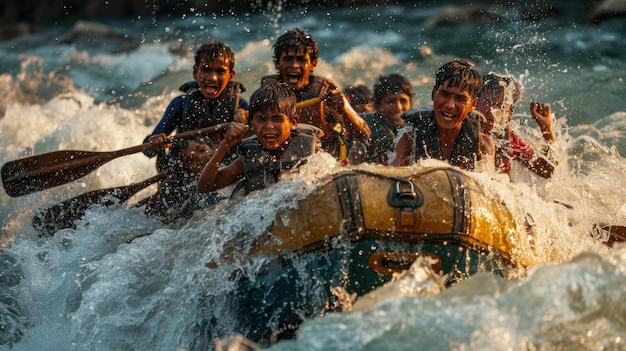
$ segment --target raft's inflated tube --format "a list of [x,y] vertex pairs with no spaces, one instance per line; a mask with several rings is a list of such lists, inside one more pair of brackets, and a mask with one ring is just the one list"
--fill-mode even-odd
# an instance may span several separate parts
[[[511,213],[502,202],[485,195],[480,185],[473,179],[454,167],[427,168],[415,174],[414,168],[399,167],[395,168],[390,167],[379,172],[354,170],[334,175],[314,192],[299,202],[298,210],[278,213],[272,227],[267,230],[275,240],[269,240],[266,244],[260,243],[251,253],[280,255],[289,252],[307,252],[321,248],[327,239],[347,232],[353,242],[363,239],[380,239],[408,244],[425,243],[429,244],[452,243],[475,250],[485,251],[496,250],[500,256],[510,259],[514,250],[524,243],[520,235],[526,235],[525,230],[519,230]],[[526,265],[524,259],[517,264]]]

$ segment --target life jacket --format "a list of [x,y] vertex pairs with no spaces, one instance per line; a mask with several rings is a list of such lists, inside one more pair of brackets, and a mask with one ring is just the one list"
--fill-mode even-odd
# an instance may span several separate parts
[[222,123],[232,122],[235,114],[236,105],[239,106],[239,95],[246,90],[245,86],[239,82],[233,82],[229,83],[223,93],[216,99],[208,100],[204,98],[195,81],[191,81],[182,85],[179,89],[186,94],[181,122],[177,127],[177,132],[180,133],[212,126]]
[[[177,133],[181,133],[212,126],[222,123],[231,122],[234,120],[235,110],[235,105],[239,106],[240,94],[247,89],[241,82],[230,82],[227,86],[222,94],[216,99],[207,100],[203,96],[199,89],[196,81],[190,81],[178,87],[180,91],[185,92],[182,117],[179,124],[176,129]],[[181,149],[186,147],[185,142],[174,143],[172,152],[168,153],[164,152],[159,152],[157,160],[157,170],[168,169],[168,162],[180,162],[176,160],[172,160],[172,154],[176,154],[175,149]],[[213,134],[201,137],[202,140],[215,149],[223,138],[222,133],[213,133]],[[235,152],[229,152],[224,159],[224,163],[228,164],[236,158]]]
[[196,187],[198,176],[192,176],[187,177],[179,175],[168,174],[168,176],[160,182],[156,193],[149,198],[145,203],[145,213],[150,216],[154,216],[159,218],[165,222],[176,220],[183,218],[188,219],[195,211],[215,205],[221,199],[218,193],[214,192],[209,194],[199,194]]
[[397,128],[387,123],[383,116],[375,112],[370,112],[362,115],[370,128],[371,132],[371,136],[368,141],[366,153],[367,153],[364,158],[364,162],[375,163],[386,165],[388,160],[387,152],[393,150],[393,143],[397,133]]
[[298,167],[306,162],[305,158],[313,154],[320,146],[319,138],[322,134],[320,129],[310,125],[298,124],[298,128],[292,132],[290,137],[279,149],[274,152],[270,152],[264,149],[255,135],[247,138],[242,141],[239,147],[240,156],[243,160],[244,172],[244,178],[245,192],[247,194],[253,191],[263,189],[269,185],[277,182],[284,173]]
[[457,166],[463,169],[473,170],[475,166],[475,161],[480,159],[481,155],[479,151],[480,143],[480,129],[478,124],[474,118],[466,118],[463,122],[461,129],[457,137],[449,160],[445,160],[441,147],[439,135],[435,118],[434,111],[430,109],[415,109],[405,113],[403,117],[405,121],[411,124],[413,133],[415,160],[429,158],[444,160],[452,165]]
[[[345,139],[345,130],[343,116],[339,114],[326,113],[324,104],[320,103],[312,106],[298,109],[299,123],[307,124],[315,126],[319,128],[323,131],[324,135],[321,139],[322,149],[331,154],[340,160],[345,160],[347,157],[347,143]],[[338,89],[337,85],[329,79],[311,74],[309,77],[309,84],[298,91],[294,91],[296,97],[296,101],[300,102],[323,96],[334,90]],[[263,76],[261,80],[261,86],[280,82],[280,75],[276,74]]]

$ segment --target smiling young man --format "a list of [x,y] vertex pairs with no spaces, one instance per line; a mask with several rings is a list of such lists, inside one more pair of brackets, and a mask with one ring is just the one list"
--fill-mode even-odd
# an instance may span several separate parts
[[409,165],[420,159],[429,158],[439,159],[464,169],[473,170],[475,166],[475,162],[481,158],[483,144],[481,140],[489,137],[481,133],[478,124],[474,119],[467,119],[468,114],[473,110],[477,102],[477,97],[483,83],[483,78],[473,67],[471,63],[461,60],[456,60],[445,64],[436,71],[435,84],[431,93],[433,104],[433,109],[416,108],[405,113],[403,117],[410,126],[409,130],[402,135],[395,146],[394,152],[395,156],[390,163],[395,166],[402,166]]
[[[241,123],[231,123],[222,141],[200,175],[197,188],[200,193],[207,193],[227,186],[233,183],[243,176],[243,182],[247,193],[262,189],[271,184],[277,182],[283,173],[296,168],[305,162],[305,158],[316,152],[321,151],[319,139],[322,132],[318,128],[308,125],[298,125],[298,116],[296,112],[296,100],[293,92],[285,83],[276,83],[263,86],[254,92],[251,97],[249,126]],[[228,150],[239,143],[238,153],[239,157],[227,166],[220,168],[220,164]],[[251,137],[247,137],[251,131],[255,134]]]
[[299,109],[298,114],[301,122],[315,126],[325,131],[322,141],[322,148],[340,160],[347,159],[347,146],[354,140],[367,140],[370,136],[371,132],[366,122],[351,106],[346,96],[339,91],[337,85],[325,77],[314,75],[313,71],[318,63],[318,44],[305,30],[295,28],[286,32],[278,38],[273,46],[273,58],[278,74],[262,77],[261,85],[283,82],[289,86],[294,92],[298,103],[320,97],[323,98],[323,102]]

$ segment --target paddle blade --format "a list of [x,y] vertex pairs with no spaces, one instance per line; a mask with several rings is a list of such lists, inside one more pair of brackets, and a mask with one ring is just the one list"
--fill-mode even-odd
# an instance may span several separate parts
[[79,151],[59,151],[30,157],[6,163],[1,169],[3,185],[7,194],[12,197],[16,197],[68,183],[84,176],[93,171],[101,165],[111,159],[111,153],[106,153]]
[[109,206],[113,204],[111,197],[114,197],[115,189],[103,189],[97,190],[75,197],[43,210],[40,209],[36,211],[32,219],[33,228],[38,231],[40,237],[45,236],[51,236],[59,230],[69,228],[76,229],[75,221],[83,217],[87,209],[92,206],[99,204],[103,206]]
[[7,194],[12,197],[16,197],[62,185],[81,178],[90,173],[102,165],[118,157],[136,153],[152,147],[149,143],[115,151],[101,152],[66,150],[37,155],[5,163],[1,170],[3,185]]
[[94,205],[99,205],[107,207],[115,203],[114,198],[121,202],[125,202],[132,196],[150,185],[159,181],[167,175],[166,171],[160,173],[141,182],[125,186],[96,190],[85,193],[52,206],[45,209],[38,209],[35,213],[32,219],[33,227],[38,231],[40,236],[51,236],[59,230],[67,228],[76,229],[75,221],[83,217],[87,209]]

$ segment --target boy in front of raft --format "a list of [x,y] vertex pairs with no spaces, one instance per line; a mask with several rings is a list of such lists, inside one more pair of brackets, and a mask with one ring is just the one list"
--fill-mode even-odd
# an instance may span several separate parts
[[295,93],[297,102],[301,102],[315,98],[321,97],[324,101],[298,110],[300,122],[318,127],[325,133],[322,139],[322,148],[340,160],[347,160],[348,145],[354,140],[367,140],[370,136],[371,132],[366,122],[351,106],[344,94],[339,91],[337,85],[327,78],[311,74],[318,63],[318,46],[316,42],[308,33],[301,29],[296,28],[283,34],[278,38],[273,46],[273,61],[279,74],[271,75],[262,77],[261,86],[278,82],[286,83]]
[[160,183],[155,194],[147,199],[145,203],[145,213],[158,218],[165,223],[172,223],[176,221],[189,219],[196,211],[212,206],[223,198],[214,192],[209,196],[196,192],[197,181],[202,170],[215,151],[202,140],[184,141],[180,153],[180,163],[171,163],[168,174]]
[[474,170],[476,161],[481,159],[482,155],[489,153],[493,157],[493,140],[488,136],[481,133],[478,122],[474,119],[466,118],[476,105],[478,96],[483,84],[483,79],[480,73],[473,68],[473,64],[462,60],[456,60],[445,64],[436,71],[435,84],[431,93],[433,104],[433,110],[417,108],[407,112],[402,116],[410,127],[400,137],[394,148],[394,155],[390,165],[397,166],[405,166],[413,163],[420,159],[431,158],[443,160],[454,166],[469,170]]
[[[298,116],[296,112],[296,95],[286,84],[276,83],[263,86],[254,92],[250,98],[250,115],[248,125],[240,123],[232,123],[213,155],[202,171],[197,186],[198,193],[208,193],[232,184],[241,177],[247,194],[253,191],[262,189],[269,185],[278,181],[283,172],[296,168],[305,162],[305,158],[321,150],[320,137],[322,133],[321,129],[311,126],[298,127]],[[239,144],[238,157],[229,165],[220,168],[221,162],[230,149]],[[251,130],[255,135],[248,137]]]
[[350,150],[349,157],[351,164],[358,164],[362,162],[376,163],[384,165],[388,164],[388,152],[393,149],[393,143],[399,128],[404,125],[404,121],[401,116],[412,107],[412,101],[413,95],[411,83],[402,75],[394,73],[392,74],[380,76],[373,88],[373,99],[375,112],[366,113],[362,115],[371,129],[371,138],[364,143],[355,141]]

